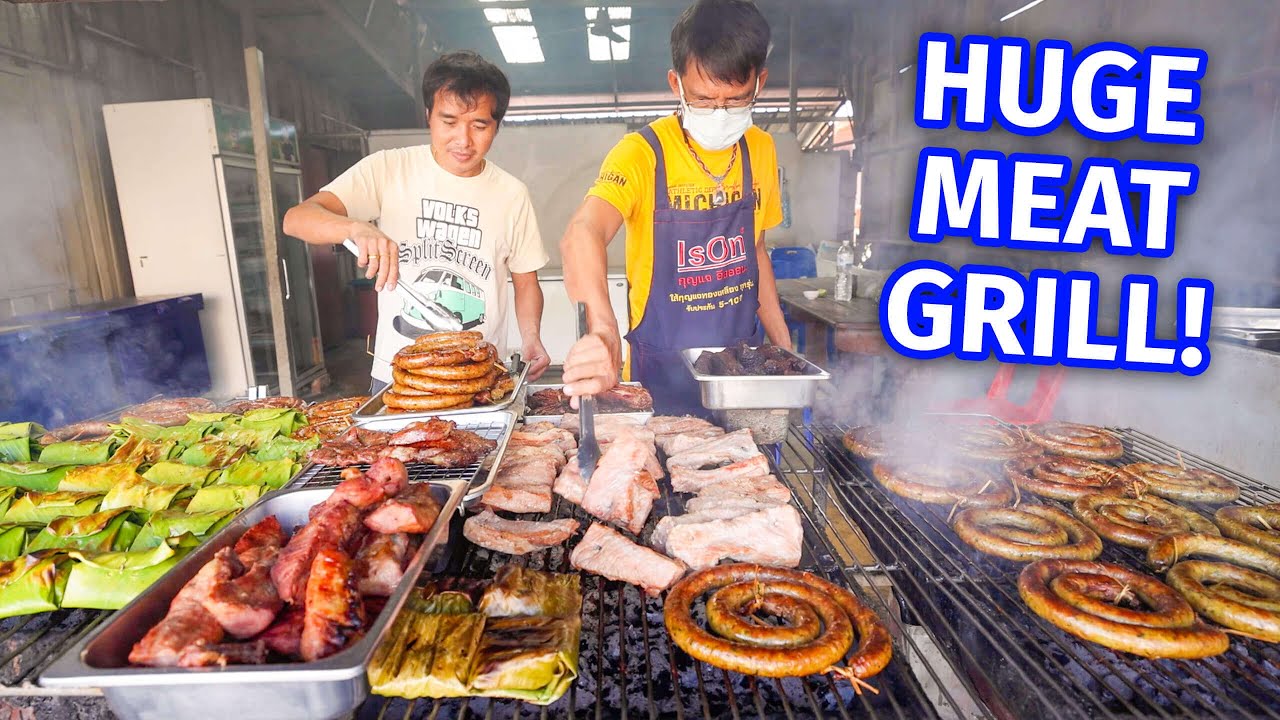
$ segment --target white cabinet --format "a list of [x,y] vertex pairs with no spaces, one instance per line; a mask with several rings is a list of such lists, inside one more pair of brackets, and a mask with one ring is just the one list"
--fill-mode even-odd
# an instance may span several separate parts
[[[550,357],[551,365],[562,365],[569,350],[577,338],[576,313],[565,289],[564,280],[557,278],[549,278],[539,280],[544,296],[544,310],[542,320],[542,340]],[[608,277],[610,301],[620,329],[625,336],[628,326],[627,284],[624,275],[612,275]],[[517,352],[522,345],[518,325],[514,311],[514,292],[512,284],[508,282],[508,299],[512,304],[507,326],[507,342],[508,352]],[[628,352],[627,344],[623,342],[624,359]]]

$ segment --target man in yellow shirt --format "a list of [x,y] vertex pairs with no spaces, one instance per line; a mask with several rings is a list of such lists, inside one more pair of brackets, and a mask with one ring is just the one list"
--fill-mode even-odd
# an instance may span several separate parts
[[626,268],[629,285],[631,378],[644,384],[654,396],[656,410],[663,413],[702,413],[698,389],[678,355],[681,349],[729,345],[741,339],[758,344],[762,329],[773,344],[791,347],[763,234],[782,220],[775,145],[769,134],[752,126],[751,109],[769,74],[764,65],[770,40],[770,26],[753,3],[746,0],[697,0],[677,21],[671,33],[673,68],[668,74],[669,86],[680,102],[679,111],[623,138],[607,155],[598,178],[569,225],[561,244],[566,286],[572,300],[587,303],[589,334],[572,346],[564,365],[565,392],[571,396],[599,393],[616,384],[621,363],[621,337],[608,299],[606,246],[624,222],[627,228]]

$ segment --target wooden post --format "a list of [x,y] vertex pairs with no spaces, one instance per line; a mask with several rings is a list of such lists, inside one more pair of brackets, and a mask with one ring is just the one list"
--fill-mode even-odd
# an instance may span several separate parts
[[789,101],[789,132],[798,139],[798,93],[795,64],[796,20],[794,8],[789,11],[788,66]]
[[282,288],[282,273],[276,224],[276,211],[272,180],[268,103],[263,56],[257,42],[253,0],[243,0],[240,7],[241,29],[254,148],[257,194],[259,205],[264,257],[280,394],[286,396],[295,395],[292,356],[289,341]]

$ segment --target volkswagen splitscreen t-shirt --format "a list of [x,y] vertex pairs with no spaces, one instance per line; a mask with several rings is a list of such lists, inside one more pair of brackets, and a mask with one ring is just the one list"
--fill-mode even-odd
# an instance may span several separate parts
[[[340,198],[352,219],[378,222],[379,228],[400,246],[400,282],[409,284],[427,299],[434,300],[459,319],[465,329],[477,329],[505,355],[506,320],[511,313],[506,288],[509,273],[533,272],[545,266],[549,259],[540,236],[528,190],[525,184],[487,160],[480,175],[463,178],[449,173],[437,164],[428,145],[381,151],[368,156],[323,188]],[[427,319],[395,293],[383,291],[379,296],[379,319],[371,374],[376,380],[391,382],[389,359],[414,337],[432,330]]]

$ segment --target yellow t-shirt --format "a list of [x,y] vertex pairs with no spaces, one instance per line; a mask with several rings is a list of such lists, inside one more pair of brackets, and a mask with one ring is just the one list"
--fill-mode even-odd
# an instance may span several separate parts
[[[629,285],[630,330],[641,322],[650,291],[653,267],[653,224],[656,160],[653,150],[637,131],[626,135],[608,154],[588,195],[601,198],[616,208],[624,218],[626,230],[626,272]],[[671,115],[650,124],[659,140],[665,156],[670,207],[674,209],[707,209],[717,186],[696,162],[682,138],[683,132],[678,117]],[[762,232],[778,225],[783,220],[774,141],[768,133],[754,126],[745,132],[757,198],[754,222],[758,241]],[[725,172],[733,153],[732,147],[713,152],[700,148],[690,139],[709,171],[718,175]],[[723,186],[729,202],[742,198],[742,157],[737,159]]]

